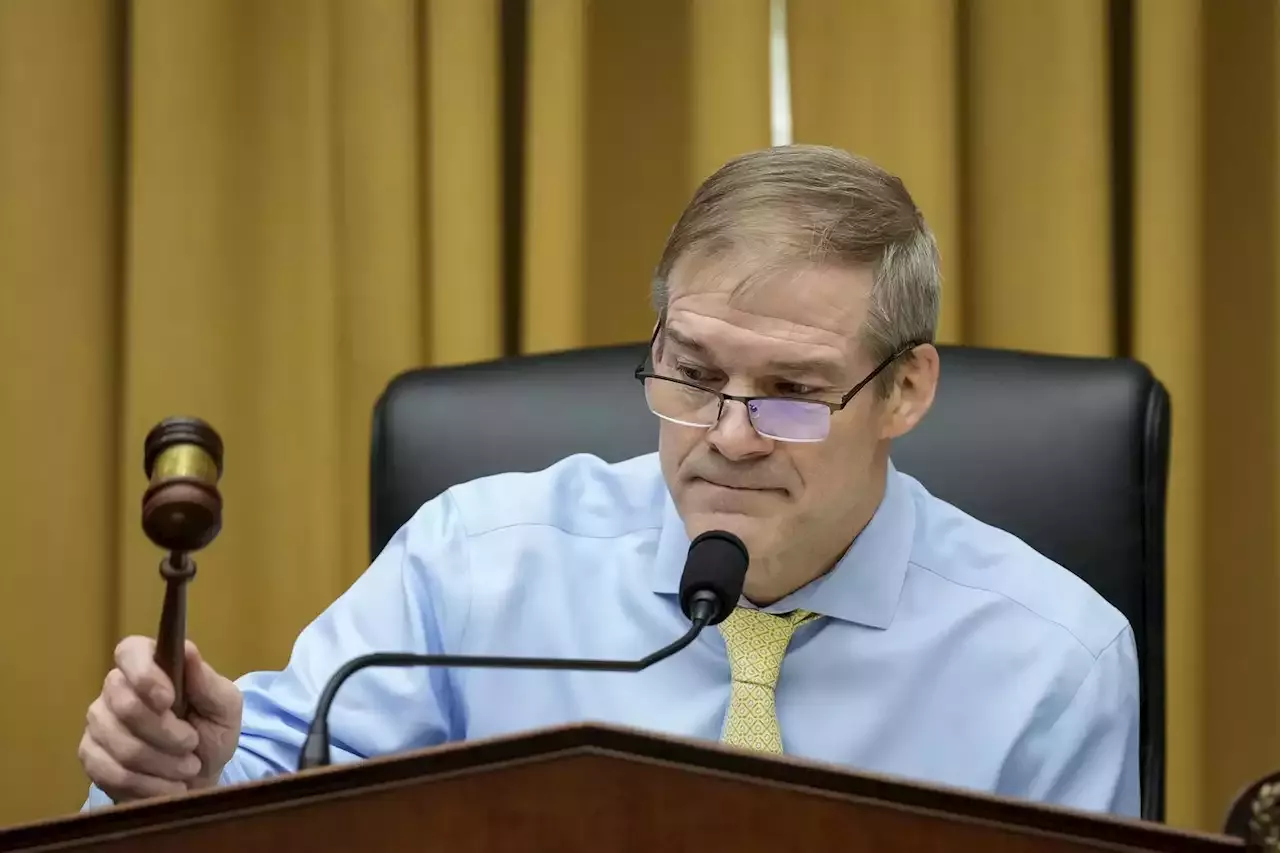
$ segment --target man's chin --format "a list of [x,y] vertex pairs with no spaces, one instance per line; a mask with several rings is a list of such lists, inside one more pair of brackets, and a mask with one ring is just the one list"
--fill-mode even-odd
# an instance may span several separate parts
[[758,554],[770,537],[769,532],[770,524],[762,518],[739,512],[732,512],[720,510],[694,510],[682,515],[688,537],[692,540],[703,533],[714,530],[732,533],[743,541],[751,555]]

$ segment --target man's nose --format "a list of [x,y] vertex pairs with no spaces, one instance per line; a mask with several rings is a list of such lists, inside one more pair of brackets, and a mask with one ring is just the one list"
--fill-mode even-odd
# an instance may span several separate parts
[[723,405],[718,422],[708,432],[707,437],[712,446],[723,456],[731,460],[740,460],[769,454],[773,446],[773,441],[760,435],[751,423],[746,404],[733,400],[726,400]]

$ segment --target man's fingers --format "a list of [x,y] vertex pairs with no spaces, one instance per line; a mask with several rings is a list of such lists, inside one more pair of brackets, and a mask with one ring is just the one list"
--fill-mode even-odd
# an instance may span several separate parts
[[185,679],[188,700],[191,705],[198,708],[205,696],[210,690],[210,672],[205,669],[209,667],[204,661],[196,646],[191,640],[186,640],[184,649],[185,659]]
[[155,647],[154,641],[143,637],[127,637],[116,646],[115,657],[116,668],[121,671],[135,692],[157,713],[170,709],[174,701],[174,690],[171,681],[154,661]]
[[113,669],[108,675],[99,702],[104,703],[103,711],[108,712],[136,737],[152,747],[174,756],[180,756],[193,752],[198,742],[198,736],[194,728],[186,721],[178,719],[170,709],[159,714],[140,698],[122,672]]
[[237,724],[241,713],[242,695],[233,682],[217,673],[200,655],[192,641],[186,641],[186,682],[190,706],[195,712],[216,724],[226,726]]
[[91,704],[87,717],[87,730],[93,741],[104,749],[120,766],[128,771],[171,781],[186,782],[198,775],[201,769],[201,762],[193,752],[177,755],[162,751],[134,735],[108,710],[106,703],[100,699]]
[[188,789],[183,783],[154,777],[129,771],[107,753],[105,749],[86,731],[79,748],[79,756],[87,776],[116,803],[158,796],[182,794]]

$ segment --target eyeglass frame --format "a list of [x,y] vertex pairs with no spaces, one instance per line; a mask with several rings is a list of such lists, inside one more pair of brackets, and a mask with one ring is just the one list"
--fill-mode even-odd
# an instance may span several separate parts
[[[729,394],[686,380],[657,374],[653,351],[656,342],[665,325],[665,316],[662,316],[656,326],[644,360],[635,368],[634,377],[643,384],[649,378],[678,384],[714,395],[720,400],[716,417],[709,425],[684,424],[694,428],[711,429],[718,425],[723,416],[725,402],[730,400],[742,403],[750,413],[750,403],[759,400],[780,400],[823,405],[834,415],[846,408],[856,395],[887,368],[901,357],[913,351],[918,347],[930,343],[923,340],[913,340],[903,345],[890,356],[881,361],[868,375],[843,396],[839,404],[820,399],[772,395],[737,395]],[[795,439],[782,439],[766,435],[773,440],[786,441],[802,441]],[[653,364],[653,370],[646,371],[645,366]]]

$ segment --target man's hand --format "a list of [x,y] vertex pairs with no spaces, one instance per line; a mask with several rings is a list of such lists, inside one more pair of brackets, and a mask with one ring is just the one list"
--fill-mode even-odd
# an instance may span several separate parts
[[193,643],[186,642],[185,678],[188,713],[186,720],[177,718],[172,710],[175,694],[172,682],[154,661],[154,640],[136,636],[123,639],[115,650],[115,668],[108,673],[101,693],[88,709],[86,728],[79,747],[79,758],[90,779],[116,803],[214,786],[236,750],[242,721],[243,699],[240,689],[205,663]]

